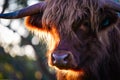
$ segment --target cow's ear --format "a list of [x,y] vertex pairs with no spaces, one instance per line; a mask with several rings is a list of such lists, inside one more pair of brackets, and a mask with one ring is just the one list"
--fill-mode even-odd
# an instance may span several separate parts
[[43,28],[42,25],[42,17],[43,13],[38,13],[40,14],[34,14],[36,15],[29,16],[25,18],[25,25],[27,28],[28,29],[31,31],[40,30]]

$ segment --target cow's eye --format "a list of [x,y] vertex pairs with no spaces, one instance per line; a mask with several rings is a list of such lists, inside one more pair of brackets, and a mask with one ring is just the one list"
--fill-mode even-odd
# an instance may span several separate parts
[[89,22],[85,22],[84,25],[84,26],[88,26],[86,27],[90,26]]
[[89,21],[84,21],[83,24],[84,26],[89,27],[91,26],[89,25],[91,25]]
[[100,30],[108,28],[113,22],[112,22],[110,18],[105,18],[104,21],[103,19],[99,28]]
[[107,19],[103,20],[102,25],[102,27],[106,27],[110,25],[110,19],[106,18]]

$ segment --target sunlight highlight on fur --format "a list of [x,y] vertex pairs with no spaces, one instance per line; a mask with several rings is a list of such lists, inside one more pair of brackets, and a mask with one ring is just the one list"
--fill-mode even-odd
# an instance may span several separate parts
[[27,17],[25,20],[25,24],[28,30],[29,30],[35,34],[36,35],[43,39],[44,39],[47,44],[48,52],[47,50],[47,55],[46,55],[48,58],[48,63],[51,67],[50,63],[51,65],[50,61],[51,62],[50,58],[51,60],[51,54],[55,48],[58,44],[60,40],[59,37],[59,35],[54,25],[52,26],[50,30],[47,30],[45,25],[44,24],[41,26],[44,26],[40,28],[32,25],[28,22],[30,18],[31,17]]
[[[64,79],[62,79],[62,80],[81,80],[85,73],[84,72],[83,70],[79,70],[79,71],[73,71],[73,70],[60,70],[56,68],[57,71],[57,77],[58,77],[58,80],[61,80],[61,77],[58,76],[61,76],[61,74],[66,76],[64,76]],[[63,76],[62,76],[63,77]]]

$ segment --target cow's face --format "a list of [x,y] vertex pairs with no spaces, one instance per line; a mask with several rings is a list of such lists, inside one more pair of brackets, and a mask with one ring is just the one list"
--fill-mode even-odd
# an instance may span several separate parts
[[48,4],[48,5],[43,16],[43,22],[45,22],[47,26],[52,27],[51,24],[54,24],[57,32],[57,35],[59,35],[59,42],[52,53],[48,53],[51,54],[47,57],[50,57],[50,65],[54,66],[60,69],[71,70],[82,70],[91,68],[91,66],[93,66],[97,67],[97,66],[108,54],[107,50],[108,48],[109,42],[108,37],[109,39],[108,33],[117,20],[117,16],[116,12],[112,11],[108,8],[105,8],[105,6],[101,6],[101,4],[99,4],[99,2],[92,0],[84,0],[87,2],[76,0],[77,1],[71,0],[64,0],[66,1],[60,0],[51,0]]

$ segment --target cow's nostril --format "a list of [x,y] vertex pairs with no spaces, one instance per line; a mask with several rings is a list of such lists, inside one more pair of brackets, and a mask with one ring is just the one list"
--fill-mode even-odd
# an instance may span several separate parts
[[52,58],[52,60],[55,65],[56,62],[56,58],[55,60],[56,57],[53,53]]
[[69,60],[70,56],[70,54],[66,54],[63,58],[63,62],[64,60],[65,62]]
[[52,55],[52,61],[53,65],[63,67],[61,66],[65,66],[69,63],[70,57],[71,57],[69,53],[64,53],[60,54],[54,53]]

